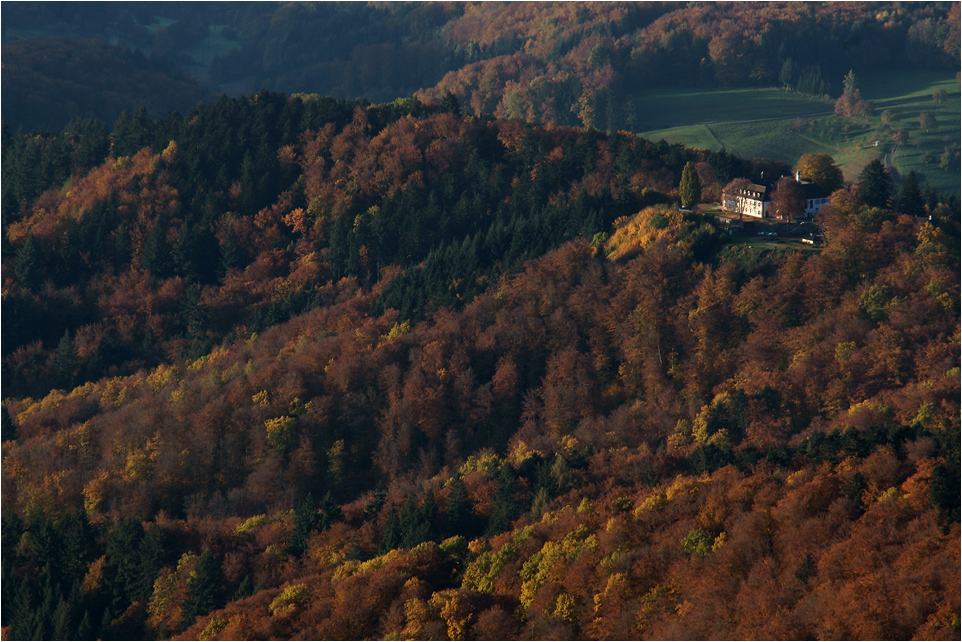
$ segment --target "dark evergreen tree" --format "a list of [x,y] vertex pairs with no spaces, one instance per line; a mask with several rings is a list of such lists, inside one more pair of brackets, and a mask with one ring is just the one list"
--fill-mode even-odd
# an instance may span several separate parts
[[811,554],[807,553],[806,554],[795,571],[795,577],[804,583],[817,572],[817,568]]
[[54,354],[53,365],[53,369],[56,385],[61,388],[71,389],[74,382],[77,358],[70,335],[69,330],[66,330],[59,342],[56,350]]
[[215,283],[218,269],[218,247],[216,237],[209,227],[203,224],[185,224],[181,228],[174,253],[175,267],[176,272],[192,281],[207,284]]
[[78,510],[68,513],[59,520],[56,527],[61,539],[61,557],[64,575],[69,582],[82,580],[88,569],[89,563],[95,558],[96,546],[94,532],[84,511]]
[[912,216],[923,216],[925,213],[925,201],[923,197],[917,177],[914,171],[910,171],[907,176],[897,199],[897,207],[899,212]]
[[514,520],[521,514],[523,508],[520,488],[515,470],[510,464],[504,463],[501,467],[496,483],[496,488],[493,500],[493,509],[487,530],[487,535],[494,535],[510,529]]
[[0,440],[7,441],[16,438],[16,426],[6,406],[0,407]]
[[949,459],[948,465],[940,463],[932,469],[932,480],[930,486],[930,496],[933,504],[943,512],[950,522],[958,522],[960,518],[960,508],[959,501],[961,492],[960,487],[960,475],[959,458],[957,454]]
[[61,597],[57,606],[53,613],[52,618],[53,640],[66,640],[75,639],[76,619],[76,610],[73,604],[69,601]]
[[205,549],[198,559],[195,569],[187,581],[187,594],[184,605],[184,612],[182,622],[184,628],[194,623],[198,617],[206,614],[223,605],[223,581],[220,563],[209,549]]
[[105,549],[106,557],[104,569],[104,580],[111,603],[111,607],[114,612],[121,613],[132,603],[140,587],[140,564],[139,553],[143,532],[140,522],[131,518],[120,518],[111,523],[105,535]]
[[131,260],[131,243],[129,231],[126,225],[121,225],[117,230],[114,240],[113,256],[115,266],[127,266]]
[[432,492],[428,491],[420,506],[415,507],[413,501],[409,499],[402,508],[400,519],[402,534],[402,547],[411,548],[423,542],[433,540],[435,536],[434,522],[438,513]]
[[222,277],[230,270],[244,267],[245,259],[243,250],[238,241],[233,226],[233,222],[229,222],[226,229],[224,239],[220,249],[220,264],[219,273]]
[[863,202],[867,205],[874,207],[887,208],[889,204],[889,194],[891,190],[891,179],[886,169],[879,160],[875,159],[868,164],[859,175],[858,186],[858,193]]
[[249,575],[246,575],[239,585],[232,599],[234,601],[253,595],[255,591],[255,587],[253,581]]
[[340,519],[342,515],[340,506],[336,501],[331,490],[326,492],[319,506],[320,514],[319,528],[323,531],[330,527],[332,523]]
[[445,522],[445,530],[448,535],[462,535],[470,537],[476,534],[476,520],[472,510],[472,505],[460,474],[456,474],[449,482],[449,493],[446,501]]
[[455,95],[451,92],[447,92],[441,102],[441,110],[445,112],[451,113],[457,116],[461,116],[461,110],[460,103]]
[[40,248],[32,234],[28,234],[18,249],[14,259],[14,274],[21,285],[26,288],[33,289],[39,287],[41,280],[41,271],[42,257]]
[[90,618],[89,611],[85,610],[84,611],[79,623],[76,628],[73,639],[80,640],[89,640],[94,639],[93,630]]
[[317,526],[319,522],[318,511],[312,496],[309,492],[298,504],[294,512],[294,527],[289,537],[286,549],[291,555],[298,556],[302,555],[306,549],[308,536]]
[[402,543],[402,533],[396,508],[392,506],[387,513],[382,531],[382,540],[379,549],[379,553],[383,554],[387,552],[401,547]]
[[167,239],[167,222],[161,217],[154,224],[143,246],[140,259],[141,266],[156,278],[166,278],[171,276],[173,265],[170,245]]
[[150,124],[147,117],[146,108],[142,103],[131,116],[125,109],[115,121],[112,135],[113,153],[117,157],[133,155],[150,142],[150,137],[148,129]]
[[4,625],[10,627],[6,637],[12,640],[22,640],[45,639],[41,637],[33,637],[39,624],[38,620],[39,616],[35,603],[34,591],[30,582],[20,582],[15,593],[9,594],[5,592],[3,596],[3,603],[11,599],[12,605],[9,619],[4,621]]
[[97,166],[105,160],[110,150],[110,142],[109,131],[101,122],[95,119],[83,119],[77,118],[69,124],[64,131],[66,135],[72,137],[75,142],[75,148],[72,157],[74,167],[78,169],[87,169]]
[[166,530],[154,523],[145,533],[140,543],[138,552],[139,564],[135,589],[132,598],[146,602],[153,592],[154,584],[161,570],[174,561],[174,557],[169,537]]

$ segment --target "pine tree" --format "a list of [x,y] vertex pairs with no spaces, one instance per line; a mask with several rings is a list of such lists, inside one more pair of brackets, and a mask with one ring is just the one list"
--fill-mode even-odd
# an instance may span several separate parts
[[701,193],[701,188],[697,172],[693,163],[689,161],[684,167],[679,188],[679,193],[681,200],[682,207],[688,208],[699,202]]

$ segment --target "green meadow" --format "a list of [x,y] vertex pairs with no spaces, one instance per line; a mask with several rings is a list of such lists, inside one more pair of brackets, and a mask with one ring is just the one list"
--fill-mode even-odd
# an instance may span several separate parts
[[[803,153],[827,153],[832,155],[848,180],[855,180],[864,166],[875,158],[887,161],[896,181],[912,170],[940,191],[960,191],[958,153],[960,137],[960,90],[958,81],[943,74],[923,72],[894,72],[860,79],[861,94],[875,105],[874,113],[866,119],[843,118],[833,114],[833,101],[803,96],[773,88],[727,90],[684,90],[641,92],[634,98],[639,114],[639,134],[646,138],[714,150],[723,149],[746,158],[766,157],[794,164]],[[926,131],[920,124],[919,117],[924,111],[935,117],[936,125]],[[891,157],[886,157],[893,145],[893,138],[900,129],[904,137]],[[932,99],[937,88],[946,92],[941,103]],[[888,122],[882,122],[882,113],[890,111]]]

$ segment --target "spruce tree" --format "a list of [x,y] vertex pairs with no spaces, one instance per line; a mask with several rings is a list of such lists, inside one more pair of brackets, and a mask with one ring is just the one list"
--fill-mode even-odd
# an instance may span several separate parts
[[858,193],[863,202],[867,205],[874,207],[887,208],[889,204],[889,194],[891,186],[891,178],[880,160],[876,159],[867,164],[860,174],[858,182]]
[[897,205],[899,212],[912,216],[922,216],[925,212],[925,204],[915,171],[910,171],[899,194],[897,201]]
[[140,565],[138,554],[143,532],[140,522],[131,518],[121,518],[112,523],[105,537],[106,559],[104,571],[105,584],[111,596],[111,605],[114,612],[121,613],[132,603],[138,590]]
[[209,549],[205,549],[198,559],[195,569],[187,581],[187,595],[184,605],[184,613],[182,623],[184,628],[194,623],[198,617],[204,615],[221,606],[223,601],[222,590],[223,579],[220,564]]
[[397,513],[396,509],[392,506],[388,511],[382,531],[382,539],[379,549],[379,554],[384,554],[401,546],[402,535]]
[[139,568],[137,572],[136,587],[132,597],[145,602],[149,599],[153,592],[155,581],[162,568],[173,561],[168,540],[167,532],[155,523],[145,532],[144,537],[140,542],[138,554],[139,560]]
[[167,222],[159,218],[154,224],[144,244],[140,258],[141,266],[156,278],[165,278],[171,275],[172,267],[171,247],[167,240]]
[[487,535],[494,535],[508,530],[512,527],[513,520],[517,518],[522,510],[520,492],[516,474],[511,464],[503,463],[496,482],[496,488],[493,500],[494,507],[487,531]]
[[16,438],[16,426],[6,406],[2,406],[2,410],[0,410],[0,426],[2,426],[2,431],[0,431],[0,440],[5,441],[11,440]]
[[449,492],[446,503],[446,516],[445,525],[447,535],[455,535],[459,534],[469,536],[473,535],[473,523],[472,506],[460,474],[456,474],[449,483]]
[[63,337],[60,340],[54,355],[53,364],[53,369],[55,380],[55,384],[59,387],[68,389],[72,388],[76,363],[76,353],[74,349],[69,330],[65,330]]
[[22,287],[29,289],[34,289],[40,286],[40,265],[42,258],[40,253],[40,249],[32,234],[29,234],[18,249],[14,259],[14,274]]
[[294,513],[294,527],[289,537],[286,549],[291,555],[297,557],[303,554],[307,547],[307,540],[309,535],[316,527],[318,523],[318,512],[312,496],[309,492],[299,503]]
[[243,267],[244,260],[243,251],[238,241],[233,227],[233,223],[229,222],[226,229],[223,243],[220,249],[220,264],[219,273],[222,278],[228,271]]
[[341,519],[342,515],[340,505],[336,502],[332,491],[327,491],[319,506],[321,513],[319,528],[323,531],[330,527],[333,522]]

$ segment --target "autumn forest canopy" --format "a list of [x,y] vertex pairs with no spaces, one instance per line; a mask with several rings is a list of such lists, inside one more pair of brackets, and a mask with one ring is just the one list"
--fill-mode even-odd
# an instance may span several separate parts
[[[941,69],[958,56],[958,5],[818,4],[308,4],[188,3],[171,7],[181,18],[154,22],[149,3],[130,3],[120,14],[40,19],[62,39],[36,43],[15,4],[4,25],[4,98],[14,77],[6,65],[14,45],[23,64],[74,48],[157,88],[108,118],[90,106],[31,131],[4,123],[2,142],[2,623],[4,639],[958,639],[960,616],[960,203],[910,175],[896,182],[877,160],[847,183],[829,155],[806,155],[797,166],[643,139],[622,130],[628,83],[766,84],[780,54],[806,69],[892,64],[893,51]],[[817,218],[819,245],[747,243],[695,208],[718,200],[725,185],[793,174],[796,169],[832,194]],[[208,34],[208,83],[247,83],[238,96],[213,98],[185,69]],[[87,39],[106,23],[129,50]],[[297,46],[315,29],[323,55]],[[159,102],[180,94],[190,105]]]

